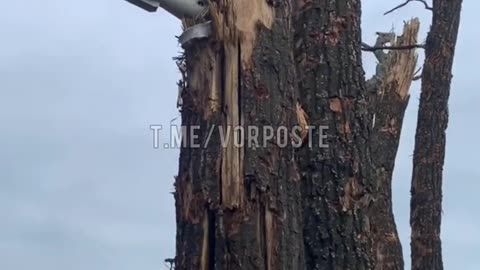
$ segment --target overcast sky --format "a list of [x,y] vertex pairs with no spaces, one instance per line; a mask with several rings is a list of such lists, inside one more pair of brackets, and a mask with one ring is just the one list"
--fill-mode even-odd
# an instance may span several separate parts
[[[176,107],[178,71],[172,59],[180,50],[175,38],[180,32],[179,22],[164,12],[149,14],[121,0],[96,0],[74,1],[46,0],[42,1],[0,1],[0,270],[131,270],[135,269],[152,270],[164,269],[163,259],[174,256],[175,225],[174,202],[170,193],[173,189],[173,178],[177,171],[178,150],[152,149],[151,123],[167,125],[179,115]],[[478,108],[480,78],[476,69],[480,60],[478,49],[480,38],[476,17],[480,1],[465,0],[461,31],[457,51],[450,107],[451,119],[448,135],[447,163],[445,168],[443,237],[446,269],[480,270],[480,219],[477,200],[480,187],[479,145]],[[395,211],[405,251],[406,262],[409,263],[409,186],[419,90],[415,82],[405,122],[394,182]],[[382,13],[401,1],[364,0],[364,40],[370,42],[375,39],[374,32],[402,28],[402,21],[413,16],[421,16],[423,35],[428,29],[429,15],[419,3],[384,18]],[[373,57],[366,56],[367,73],[373,72]]]

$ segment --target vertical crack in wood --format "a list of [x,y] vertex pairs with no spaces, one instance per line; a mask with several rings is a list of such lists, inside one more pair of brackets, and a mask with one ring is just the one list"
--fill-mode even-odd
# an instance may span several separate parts
[[222,205],[229,209],[242,208],[244,196],[243,181],[243,142],[234,141],[243,138],[235,134],[242,125],[241,99],[240,95],[242,71],[251,67],[252,55],[257,33],[257,23],[261,23],[267,27],[272,27],[274,15],[273,8],[269,6],[267,2],[262,0],[255,1],[239,0],[234,1],[228,0],[220,0],[218,1],[210,1],[210,11],[214,27],[215,37],[223,44],[224,56],[224,73],[225,79],[223,85],[223,107],[225,118],[223,130],[228,143],[223,149],[221,175],[222,187]]
[[238,42],[225,44],[225,63],[224,106],[225,119],[224,123],[225,138],[228,142],[223,149],[222,170],[222,202],[224,206],[231,209],[238,208],[242,205],[242,174],[240,170],[241,166],[240,155],[240,148],[237,141],[236,128],[240,126],[239,91],[239,82],[238,80],[240,71],[238,58],[239,52]]
[[271,211],[268,207],[268,205],[266,202],[264,215],[265,223],[264,221],[265,228],[264,226],[265,248],[265,269],[268,270],[274,270],[273,267],[273,262],[274,256],[273,252],[274,242],[273,216]]
[[206,208],[205,211],[203,221],[203,227],[202,225],[203,233],[202,245],[201,264],[201,270],[207,270],[209,269],[209,265],[210,253],[215,251],[210,250],[210,231],[209,216],[208,211]]
[[215,233],[216,231],[216,226],[215,213],[206,206],[203,219],[202,227],[203,231],[202,247],[201,260],[200,258],[201,264],[201,270],[213,270],[215,266],[215,259],[216,237]]

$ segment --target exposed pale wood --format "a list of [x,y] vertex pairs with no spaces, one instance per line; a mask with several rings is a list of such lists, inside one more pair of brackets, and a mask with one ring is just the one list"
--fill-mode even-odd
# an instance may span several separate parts
[[243,172],[240,170],[242,161],[240,153],[243,147],[239,147],[239,142],[234,141],[239,138],[235,136],[236,128],[240,127],[239,88],[239,72],[242,72],[239,68],[239,49],[237,44],[226,44],[224,59],[225,63],[224,72],[225,78],[223,107],[225,120],[223,128],[225,133],[225,138],[228,142],[227,146],[223,148],[222,165],[222,204],[228,208],[238,208],[242,205],[243,197]]

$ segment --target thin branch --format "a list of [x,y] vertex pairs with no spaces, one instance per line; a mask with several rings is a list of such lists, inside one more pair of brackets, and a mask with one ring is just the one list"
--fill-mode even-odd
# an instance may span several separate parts
[[426,9],[432,11],[430,10],[434,10],[428,4],[425,0],[406,0],[405,2],[386,12],[383,14],[385,15],[389,14],[405,6],[411,2],[419,2],[424,4],[425,8]]
[[419,76],[414,76],[412,79],[412,81],[417,81],[421,79],[422,79],[422,75],[417,75]]
[[168,258],[164,260],[165,264],[169,264],[170,265],[166,267],[169,267],[169,270],[173,270],[174,269],[175,259],[169,258]]
[[425,48],[425,45],[421,44],[414,44],[398,46],[380,46],[376,47],[374,46],[370,46],[364,43],[362,43],[362,50],[365,51],[373,52],[379,50],[408,50],[420,48]]
[[423,67],[419,67],[417,71],[415,71],[415,73],[413,75],[412,81],[416,81],[421,79],[422,77],[422,72],[421,74],[422,68]]
[[419,67],[414,73],[413,75],[415,76],[419,74],[422,70],[422,67]]

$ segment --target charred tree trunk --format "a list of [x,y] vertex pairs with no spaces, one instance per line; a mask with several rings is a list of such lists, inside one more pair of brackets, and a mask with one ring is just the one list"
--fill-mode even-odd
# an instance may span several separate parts
[[432,26],[427,38],[426,49],[426,57],[422,75],[422,84],[415,144],[411,193],[411,215],[410,220],[412,231],[411,235],[412,265],[412,270],[422,270],[426,269],[439,270],[443,269],[442,255],[440,234],[441,230],[442,198],[442,178],[445,153],[446,138],[445,133],[448,123],[448,103],[452,73],[453,60],[460,20],[460,15],[462,0],[433,0],[433,19]]
[[[368,81],[370,96],[369,104],[371,105],[370,111],[373,115],[372,128],[372,163],[376,171],[375,179],[376,183],[375,197],[371,213],[371,226],[374,254],[376,262],[376,270],[404,270],[404,265],[402,247],[397,230],[392,207],[392,180],[396,157],[399,144],[404,114],[409,100],[409,91],[416,67],[417,57],[415,50],[395,50],[385,53],[380,49],[374,53],[379,61],[377,71],[373,78]],[[417,37],[420,24],[417,18],[405,24],[402,36],[396,37],[394,33],[380,33],[375,46],[383,46],[388,43],[392,46],[400,47],[417,43]]]
[[[315,129],[303,148],[299,150],[297,158],[302,178],[302,184],[304,217],[305,261],[308,269],[374,269],[374,259],[372,249],[372,237],[369,212],[371,211],[375,185],[370,146],[371,142],[372,120],[368,111],[367,94],[364,75],[361,62],[360,0],[331,1],[327,0],[315,0],[311,1],[297,1],[295,52],[301,104],[308,117],[308,125]],[[321,131],[320,126],[328,126],[326,147],[320,144]]]
[[[408,103],[408,92],[417,58],[413,50],[391,52],[382,59],[373,80],[366,82],[361,63],[360,0],[331,1],[327,0],[296,1],[294,18],[290,1],[260,0],[210,0],[209,18],[213,23],[213,37],[190,45],[185,52],[182,114],[183,136],[179,172],[176,182],[177,236],[176,269],[379,269],[403,269],[403,258],[392,210],[391,180],[405,109]],[[434,5],[434,25],[428,39],[427,55],[423,78],[412,190],[412,269],[441,269],[439,229],[440,224],[441,182],[450,74],[458,24],[461,1],[435,0]],[[276,132],[282,130],[292,131],[295,124],[311,127],[311,134],[302,133],[303,147],[295,152],[288,135]],[[401,46],[415,44],[418,30],[418,21],[405,28],[404,35],[390,43]],[[328,126],[327,141],[321,141],[324,126]],[[433,78],[434,73],[441,74],[441,79]],[[433,136],[433,144],[425,140]]]
[[[211,0],[209,15],[213,23],[213,37],[208,40],[197,42],[186,50],[186,84],[183,92],[182,123],[186,128],[180,159],[179,175],[176,180],[177,242],[176,269],[227,269],[232,270],[257,269],[278,270],[304,269],[300,187],[300,178],[294,160],[294,152],[289,138],[282,138],[276,131],[273,139],[264,131],[270,127],[277,131],[284,127],[290,131],[296,123],[296,92],[295,69],[292,53],[292,37],[289,1],[243,0]],[[258,141],[248,141],[234,135],[242,129],[250,135],[257,128]],[[289,140],[286,146],[280,140]],[[193,131],[198,138],[194,141]]]

